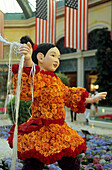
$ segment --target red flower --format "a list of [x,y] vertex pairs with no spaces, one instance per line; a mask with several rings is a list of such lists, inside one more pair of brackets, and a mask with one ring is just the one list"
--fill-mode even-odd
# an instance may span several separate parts
[[48,165],[48,164],[56,162],[56,161],[61,159],[62,156],[70,156],[74,157],[74,158],[82,152],[85,152],[86,150],[86,142],[85,142],[77,148],[76,149],[74,152],[70,149],[72,148],[68,148],[63,150],[59,153],[57,153],[47,157],[43,157],[45,156],[41,154],[34,149],[27,151],[26,151],[22,153],[18,152],[18,158],[24,160],[26,160],[28,158],[34,158],[38,159],[45,164]]
[[[45,160],[45,164],[48,165],[50,164],[50,160],[48,158]],[[56,162],[56,161],[55,160],[55,162]],[[43,163],[44,163],[44,162],[43,161]],[[53,161],[53,163],[54,163],[54,162]]]
[[58,76],[54,73],[50,71],[46,71],[42,70],[43,71],[39,71],[43,74],[50,75],[53,77],[55,76],[56,77]]
[[65,151],[68,152],[68,156],[71,157],[73,154],[73,150],[72,152],[71,148],[69,148]]
[[31,68],[29,67],[30,68],[23,67],[23,72],[25,72],[28,76],[30,74]]
[[[19,66],[20,65],[16,64],[12,66],[12,71],[14,74],[18,73],[19,67]],[[28,75],[30,75],[31,67],[23,67],[23,72],[27,74]],[[39,66],[37,65],[35,66],[36,70],[36,72],[37,74],[40,70]]]
[[34,52],[37,48],[38,46],[35,42],[33,46],[33,50]]
[[54,162],[53,163],[57,161],[57,154],[55,154],[52,156],[51,157],[50,161]]
[[1,112],[4,112],[5,110],[4,106],[3,108],[2,106],[0,109]]
[[58,160],[61,160],[61,154],[57,154],[56,158],[56,162]]
[[86,99],[89,95],[87,91],[86,91],[81,94],[81,98],[84,102]]
[[12,71],[14,74],[18,73],[18,70],[19,66],[20,65],[16,64],[12,66]]
[[85,109],[84,105],[84,101],[81,100],[81,101],[77,103],[78,112],[76,113],[84,113]]

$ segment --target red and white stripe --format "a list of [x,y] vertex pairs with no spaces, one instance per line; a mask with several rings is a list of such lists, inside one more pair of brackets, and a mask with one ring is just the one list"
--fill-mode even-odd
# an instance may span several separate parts
[[47,11],[47,20],[39,19],[41,18],[36,18],[36,42],[37,44],[44,43],[49,43],[56,44],[56,1],[52,0],[47,0],[47,6],[48,4],[47,8],[48,6]]
[[68,47],[76,49],[85,50],[89,49],[88,48],[88,0],[79,0],[78,3],[78,10],[76,10],[72,8],[66,7],[65,5],[65,46]]

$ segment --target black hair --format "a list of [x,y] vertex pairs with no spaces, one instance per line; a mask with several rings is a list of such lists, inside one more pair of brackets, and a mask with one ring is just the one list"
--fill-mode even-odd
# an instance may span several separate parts
[[46,54],[49,50],[50,49],[56,47],[54,44],[48,43],[41,43],[43,44],[39,44],[36,50],[34,52],[33,50],[32,59],[35,64],[38,64],[37,56],[37,52],[38,54],[40,52],[44,54],[44,58]]
[[32,48],[34,44],[30,37],[26,35],[26,36],[21,37],[20,42],[22,44],[28,44],[26,43],[30,42],[32,46]]

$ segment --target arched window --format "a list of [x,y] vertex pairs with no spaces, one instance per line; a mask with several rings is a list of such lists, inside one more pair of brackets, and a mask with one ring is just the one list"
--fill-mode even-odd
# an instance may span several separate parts
[[76,49],[68,48],[64,46],[64,37],[60,39],[56,44],[56,45],[60,51],[61,54],[64,54],[76,52]]
[[92,31],[91,31],[88,36],[88,50],[90,50],[97,49],[98,45],[97,40],[98,36],[97,38],[97,33],[99,30],[100,29],[96,29]]
[[[98,36],[97,38],[97,32],[101,29],[96,29],[92,31],[91,31],[88,36],[88,50],[90,50],[97,49],[98,45],[97,40]],[[64,37],[62,37],[56,44],[59,49],[62,55],[63,54],[64,54],[76,52],[76,49],[70,48],[65,47],[64,44]]]

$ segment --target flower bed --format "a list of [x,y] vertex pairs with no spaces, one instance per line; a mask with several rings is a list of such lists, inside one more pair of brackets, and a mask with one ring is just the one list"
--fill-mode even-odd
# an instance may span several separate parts
[[[80,154],[79,156],[81,163],[81,165],[80,170],[91,170],[89,169],[98,170],[112,170],[112,139],[111,137],[107,137],[94,135],[88,135],[87,138],[87,150],[85,154]],[[10,128],[10,126],[6,127],[0,127],[0,138],[4,138],[7,139],[8,137],[8,132]],[[2,160],[0,160],[0,165],[2,169],[3,165],[3,164],[10,170],[11,164],[11,159],[13,158],[5,158]],[[54,170],[60,170],[59,166],[58,168],[58,164],[57,162],[54,164],[52,164],[48,166],[45,166],[45,169]],[[22,161],[18,160],[17,161],[17,166],[19,170],[23,169],[22,168]],[[84,137],[81,132],[78,132],[80,135]]]
[[108,137],[89,135],[87,139],[87,150],[85,154],[80,155],[81,165],[81,170],[90,170],[88,169],[93,168],[95,170],[106,170],[106,168],[112,170],[112,138]]
[[112,123],[112,120],[110,116],[108,115],[109,116],[103,115],[98,116],[92,117],[91,115],[90,120],[100,121],[103,122],[107,122]]
[[8,133],[11,127],[12,126],[2,127],[4,126],[0,127],[0,138],[4,138],[7,139],[8,137],[9,136],[10,136]]
[[107,115],[102,115],[98,116],[98,118],[102,118],[103,119],[107,118],[111,120],[112,120],[112,114],[105,114]]

